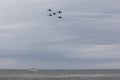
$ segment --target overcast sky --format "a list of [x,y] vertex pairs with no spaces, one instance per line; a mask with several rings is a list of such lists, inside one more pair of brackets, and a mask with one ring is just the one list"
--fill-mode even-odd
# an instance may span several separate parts
[[[34,68],[43,69],[112,69],[110,68],[115,69],[120,68],[120,0],[65,0],[0,0],[0,68],[3,69],[28,69],[34,67]],[[60,14],[64,17],[60,20],[55,17],[57,16],[51,17],[48,16],[49,12],[48,13],[47,9],[50,8],[54,11],[62,10],[64,14]]]

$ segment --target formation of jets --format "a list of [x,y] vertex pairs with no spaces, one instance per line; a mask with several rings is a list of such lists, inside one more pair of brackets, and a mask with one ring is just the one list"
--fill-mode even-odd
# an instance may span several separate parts
[[49,17],[54,16],[56,15],[58,19],[62,19],[62,16],[59,14],[62,14],[62,11],[53,12],[53,10],[52,9],[48,9],[49,13],[50,12],[48,16],[51,16]]

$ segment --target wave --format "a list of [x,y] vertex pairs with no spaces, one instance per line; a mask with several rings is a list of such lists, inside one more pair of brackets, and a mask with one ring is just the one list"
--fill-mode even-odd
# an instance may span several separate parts
[[59,74],[55,75],[49,75],[51,74],[47,75],[33,74],[8,74],[10,75],[7,74],[3,76],[0,76],[0,78],[10,78],[14,77],[21,78],[21,77],[28,78],[78,78],[78,77],[82,78],[86,78],[91,77],[89,78],[100,77],[120,77],[120,74],[63,74],[57,75]]

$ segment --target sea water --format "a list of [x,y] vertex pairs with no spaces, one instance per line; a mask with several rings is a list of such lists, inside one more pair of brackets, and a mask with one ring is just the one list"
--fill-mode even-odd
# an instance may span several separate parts
[[120,80],[120,70],[118,69],[111,69],[95,70],[35,70],[37,71],[25,70],[26,69],[22,70],[17,70],[13,69],[15,70],[0,70],[0,80]]

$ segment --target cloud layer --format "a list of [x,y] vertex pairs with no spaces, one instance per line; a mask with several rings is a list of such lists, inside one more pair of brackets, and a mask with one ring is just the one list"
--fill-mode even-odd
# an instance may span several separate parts
[[[115,69],[120,67],[119,59],[120,55],[119,56],[120,50],[119,51],[120,44],[120,36],[119,38],[120,30],[120,16],[119,11],[120,7],[119,5],[120,1],[118,0],[102,0],[98,1],[94,0],[70,0],[72,1],[64,0],[27,0],[23,1],[17,0],[1,0],[0,3],[0,59],[0,68],[31,68],[33,67],[41,69],[91,69],[102,68],[100,69],[107,68],[115,68]],[[61,20],[56,19],[58,18],[50,18],[48,15],[47,17],[48,13],[45,9],[51,8],[54,10],[63,10],[63,19]],[[52,4],[55,3],[57,4]]]

